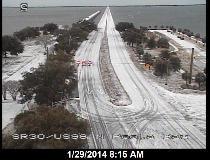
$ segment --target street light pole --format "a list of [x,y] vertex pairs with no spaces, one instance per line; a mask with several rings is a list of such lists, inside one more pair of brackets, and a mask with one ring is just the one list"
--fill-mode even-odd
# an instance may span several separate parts
[[192,70],[193,62],[194,52],[194,48],[192,48],[191,60],[190,65],[190,75],[189,84],[191,84],[192,76]]

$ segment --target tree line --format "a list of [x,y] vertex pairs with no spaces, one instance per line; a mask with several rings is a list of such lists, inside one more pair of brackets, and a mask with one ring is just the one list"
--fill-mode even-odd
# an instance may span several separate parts
[[[154,70],[154,75],[163,77],[162,76],[171,72],[169,71],[174,71],[174,72],[180,69],[181,67],[181,60],[177,57],[175,53],[171,54],[168,49],[169,49],[169,44],[168,39],[162,37],[158,38],[153,35],[148,36],[150,35],[149,34],[147,27],[144,27],[140,26],[139,29],[135,28],[133,24],[132,23],[124,22],[120,22],[116,25],[116,29],[121,33],[121,36],[126,43],[130,46],[134,47],[136,53],[138,57],[144,61],[145,65],[148,64],[151,66],[154,66],[155,72]],[[163,48],[166,50],[163,50],[158,58],[152,57],[152,55],[148,53],[145,53],[144,50],[145,46],[151,49],[158,48]]]
[[57,29],[58,29],[57,25],[52,23],[47,23],[49,24],[46,24],[42,27],[28,27],[24,28],[21,30],[13,33],[13,35],[6,35],[2,36],[2,57],[3,55],[6,59],[8,53],[12,55],[18,55],[18,54],[23,52],[24,50],[24,46],[22,42],[23,41],[30,39],[36,38],[36,37],[40,36],[41,32],[41,31],[45,34],[49,33],[53,34],[53,32]]
[[[151,26],[147,27],[140,26],[139,29],[135,28],[136,27],[132,24],[134,23],[124,22],[119,22],[116,26],[116,30],[120,31],[121,36],[126,43],[130,46],[134,48],[135,52],[139,58],[139,59],[144,61],[146,67],[147,63],[148,64],[150,70],[150,66],[154,66],[154,75],[159,76],[161,77],[170,75],[171,72],[175,72],[180,70],[181,68],[181,61],[176,52],[170,52],[169,49],[169,44],[168,39],[162,37],[158,38],[153,35],[149,35],[148,30],[152,28]],[[204,69],[204,72],[200,72],[195,75],[195,82],[198,83],[198,88],[195,86],[191,87],[189,84],[190,74],[186,72],[182,74],[182,78],[186,81],[186,85],[183,85],[180,87],[185,88],[189,88],[196,89],[205,90],[206,82],[206,74],[205,76],[206,69]],[[150,49],[161,48],[165,50],[162,50],[158,57],[154,57],[150,54],[144,51],[144,47],[148,47]],[[183,29],[183,30],[179,28],[178,31],[183,33],[190,37],[190,36],[195,35],[191,31],[187,29]],[[160,28],[164,29],[164,27],[173,31],[174,32],[176,32],[176,28],[172,26],[165,26],[161,25]],[[200,34],[196,34],[195,36],[196,38],[200,38]],[[158,27],[156,24],[154,27],[156,30]]]
[[[150,26],[145,27],[147,26],[140,26],[140,28],[144,28],[145,30],[152,29],[165,29],[170,30],[174,32],[178,31],[179,32],[188,36],[189,37],[193,36],[197,39],[202,39],[200,40],[204,43],[206,43],[206,36],[202,37],[201,36],[199,33],[194,33],[189,29],[183,28],[185,29],[180,28],[176,28],[172,25],[159,25],[161,26],[155,25],[154,26],[148,25]],[[123,31],[121,30],[125,27],[126,28],[130,28],[134,27],[133,23],[123,22],[121,22],[116,25],[116,29],[121,32]]]
[[[19,81],[13,81],[3,82],[2,94],[5,101],[7,99],[6,94],[8,91],[13,97],[14,102],[19,93],[21,98],[20,103],[24,104],[32,100],[39,106],[34,109],[26,111],[17,115],[14,120],[14,124],[16,129],[15,133],[20,134],[41,133],[46,135],[53,134],[65,134],[65,133],[77,135],[82,134],[89,135],[90,129],[88,122],[77,117],[75,114],[68,111],[64,107],[69,98],[71,98],[73,89],[77,86],[77,80],[76,71],[74,67],[74,63],[73,56],[75,55],[69,52],[77,48],[82,41],[87,39],[89,33],[95,29],[96,29],[96,25],[92,22],[85,22],[79,23],[72,24],[72,28],[66,27],[64,30],[60,29],[56,29],[55,25],[51,24],[45,25],[43,34],[48,35],[52,34],[57,35],[56,55],[50,54],[45,63],[36,68],[31,68],[31,71],[23,73],[23,79]],[[51,138],[42,140],[36,139],[14,140],[10,134],[3,138],[3,147],[6,148],[87,148],[87,139],[55,139]],[[76,43],[76,47],[72,47],[72,43]],[[15,37],[18,41],[22,41],[16,37]]]
[[[90,128],[88,122],[85,120],[79,119],[74,113],[70,113],[64,106],[67,101],[72,95],[72,91],[75,87],[77,83],[76,76],[73,64],[72,56],[59,51],[56,55],[49,55],[49,57],[44,65],[40,65],[37,69],[32,69],[32,72],[25,72],[23,76],[25,78],[19,81],[18,84],[19,88],[15,90],[20,92],[22,98],[21,103],[27,102],[33,99],[38,106],[34,109],[25,111],[17,115],[14,120],[14,124],[16,129],[14,134],[43,134],[47,136],[52,135],[57,135],[57,140],[54,137],[46,139],[13,139],[12,135],[6,135],[3,139],[3,148],[21,148],[21,149],[25,148],[38,149],[43,148],[47,149],[68,148],[87,148],[87,139],[79,139],[81,138],[73,139],[69,136],[73,134],[76,135],[83,134],[88,136],[90,132]],[[62,138],[62,134],[70,134],[67,139]],[[68,78],[68,83],[65,82]]]
[[55,51],[62,50],[67,53],[71,53],[71,52],[76,50],[79,46],[82,41],[87,40],[87,38],[90,32],[97,29],[97,27],[93,22],[85,21],[81,21],[83,22],[79,22],[73,23],[71,29],[68,25],[64,26],[64,30],[60,30],[57,34],[58,35],[57,40],[58,44],[55,45]]

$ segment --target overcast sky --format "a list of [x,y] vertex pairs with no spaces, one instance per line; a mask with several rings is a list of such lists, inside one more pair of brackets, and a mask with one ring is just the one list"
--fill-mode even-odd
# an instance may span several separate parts
[[25,2],[28,3],[29,7],[32,6],[34,7],[39,6],[88,6],[96,6],[119,5],[164,5],[177,4],[181,5],[192,4],[206,4],[206,0],[3,0],[3,6],[7,6],[18,7],[20,4],[21,3]]

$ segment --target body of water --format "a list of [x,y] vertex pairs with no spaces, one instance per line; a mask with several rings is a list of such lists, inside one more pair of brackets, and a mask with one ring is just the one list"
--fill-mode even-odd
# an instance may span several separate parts
[[60,25],[72,25],[72,23],[76,22],[81,19],[85,18],[97,11],[101,11],[101,15],[100,13],[98,17],[96,17],[95,22],[98,23],[105,9],[105,7],[50,7],[48,8],[30,8],[29,7],[28,12],[22,12],[17,8],[3,8],[2,15],[2,33],[3,35],[8,34],[12,34],[16,31],[18,31],[28,26],[34,26],[32,27],[42,26],[47,23],[52,23],[50,22]]
[[193,6],[152,6],[144,7],[146,6],[130,7],[111,7],[111,10],[113,18],[115,22],[115,24],[122,21],[129,22],[133,22],[136,27],[143,26],[152,26],[156,25],[158,26],[162,25],[167,26],[173,25],[176,28],[189,29],[195,34],[200,32],[201,36],[205,36],[206,34],[206,5],[195,5]]
[[[114,7],[110,7],[115,24],[122,21],[128,22],[132,22],[137,27],[141,26],[168,25],[172,25],[178,28],[186,28],[191,30],[192,32],[201,34],[201,36],[206,36],[206,5],[196,5],[194,6],[144,6]],[[52,22],[61,25],[70,25],[80,19],[82,19],[99,10],[101,13],[95,20],[96,23],[98,23],[106,7],[52,7],[50,8],[29,8],[28,12],[20,12],[18,8],[3,8],[2,16],[2,21],[3,35],[7,34],[11,34],[16,31],[20,30],[27,26],[41,26],[47,23],[51,23]]]

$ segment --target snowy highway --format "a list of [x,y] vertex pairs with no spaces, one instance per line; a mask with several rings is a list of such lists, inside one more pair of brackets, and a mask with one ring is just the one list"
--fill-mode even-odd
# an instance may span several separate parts
[[[94,62],[94,65],[90,66],[78,66],[78,85],[80,101],[80,110],[83,118],[85,118],[89,120],[91,127],[91,135],[89,141],[90,148],[101,148],[105,149],[120,148],[147,148],[151,149],[162,148],[206,148],[206,135],[197,127],[193,123],[190,119],[187,119],[185,114],[180,108],[186,107],[185,99],[199,100],[197,104],[186,104],[195,109],[202,110],[202,120],[205,121],[205,95],[184,95],[172,93],[162,88],[148,79],[135,67],[128,54],[125,45],[120,36],[119,32],[115,30],[115,26],[109,7],[107,7],[98,25],[98,31],[94,31],[89,35],[89,39],[81,44],[80,48],[76,52],[75,60],[90,60]],[[115,106],[109,101],[109,97],[105,91],[100,73],[99,60],[100,48],[102,40],[105,34],[107,34],[110,58],[113,67],[122,85],[129,96],[132,102],[129,106]],[[183,98],[177,98],[175,97],[185,97]]]

